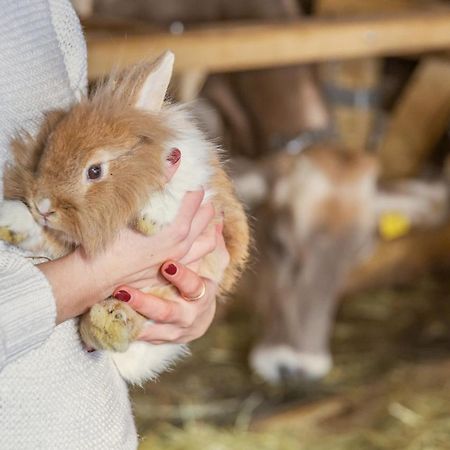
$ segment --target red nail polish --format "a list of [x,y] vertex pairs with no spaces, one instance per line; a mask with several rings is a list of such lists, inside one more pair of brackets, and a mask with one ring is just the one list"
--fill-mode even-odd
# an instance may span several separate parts
[[127,291],[123,290],[120,290],[115,293],[114,294],[114,298],[124,302],[128,302],[131,298],[131,296]]
[[172,165],[174,165],[180,160],[181,156],[181,151],[177,148],[173,148],[170,153],[167,159]]
[[177,272],[177,267],[173,264],[169,264],[168,266],[164,268],[164,270],[167,274],[172,276],[176,274]]

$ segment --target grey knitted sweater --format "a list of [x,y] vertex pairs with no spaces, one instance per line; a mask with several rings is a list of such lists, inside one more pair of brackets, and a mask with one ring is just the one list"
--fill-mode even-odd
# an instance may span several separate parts
[[[127,450],[137,448],[137,438],[126,386],[107,355],[99,352],[87,353],[81,348],[75,321],[68,321],[55,328],[55,305],[50,286],[40,271],[25,257],[0,243],[0,449],[5,450],[49,449],[79,450],[88,449]],[[34,133],[39,125],[42,112],[51,108],[67,106],[86,90],[86,49],[79,22],[68,0],[0,0],[0,175],[8,154],[8,141],[20,127]]]

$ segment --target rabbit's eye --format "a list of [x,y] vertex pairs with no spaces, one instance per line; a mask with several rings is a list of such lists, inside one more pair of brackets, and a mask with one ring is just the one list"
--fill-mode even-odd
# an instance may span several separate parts
[[89,180],[95,180],[99,179],[102,175],[102,166],[99,164],[94,164],[89,167],[87,171],[87,176]]

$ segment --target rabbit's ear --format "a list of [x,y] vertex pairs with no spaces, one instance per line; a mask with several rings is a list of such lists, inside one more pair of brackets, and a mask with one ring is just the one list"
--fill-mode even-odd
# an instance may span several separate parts
[[150,71],[147,75],[138,93],[135,103],[136,108],[157,112],[161,109],[171,77],[174,63],[174,53],[167,51],[152,64]]

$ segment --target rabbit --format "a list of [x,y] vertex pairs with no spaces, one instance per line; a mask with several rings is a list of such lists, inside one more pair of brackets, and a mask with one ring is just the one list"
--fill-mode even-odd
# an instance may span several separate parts
[[[174,55],[167,51],[155,61],[142,63],[120,73],[113,74],[90,95],[68,109],[48,112],[44,123],[36,137],[21,134],[11,142],[13,160],[6,165],[4,179],[4,201],[0,207],[0,236],[37,255],[58,258],[81,244],[88,255],[93,255],[105,248],[123,227],[129,226],[145,234],[151,235],[173,220],[185,193],[204,186],[206,200],[212,201],[217,215],[223,214],[223,235],[231,260],[223,275],[215,251],[202,259],[199,274],[218,282],[220,295],[229,292],[244,266],[248,255],[249,229],[246,214],[222,165],[219,148],[206,139],[196,126],[186,107],[164,101],[172,72]],[[109,351],[123,378],[134,385],[155,377],[187,351],[185,346],[177,344],[154,345],[135,339],[149,321],[123,302],[108,297],[80,317],[80,335],[87,347]],[[173,157],[173,152],[182,152],[179,167],[168,182],[164,173],[167,159]],[[168,286],[150,292],[164,298],[173,298],[175,288]]]

